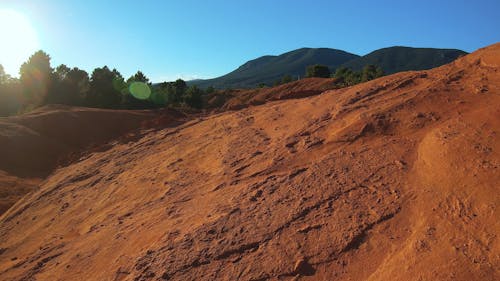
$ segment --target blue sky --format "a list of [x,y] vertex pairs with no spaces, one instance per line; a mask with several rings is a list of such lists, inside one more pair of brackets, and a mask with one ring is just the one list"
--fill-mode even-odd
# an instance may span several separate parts
[[500,41],[500,1],[466,1],[462,0],[448,1],[327,1],[255,0],[240,1],[234,0],[131,1],[93,0],[0,0],[0,9],[16,10],[26,16],[37,31],[40,48],[51,54],[53,66],[63,63],[69,66],[77,66],[90,72],[96,67],[106,65],[117,68],[126,78],[138,70],[142,71],[154,82],[177,79],[208,78],[222,75],[234,69],[248,60],[267,54],[275,55],[302,47],[327,47],[339,49],[362,55],[379,48],[397,45],[420,47],[457,48],[470,52],[493,43]]

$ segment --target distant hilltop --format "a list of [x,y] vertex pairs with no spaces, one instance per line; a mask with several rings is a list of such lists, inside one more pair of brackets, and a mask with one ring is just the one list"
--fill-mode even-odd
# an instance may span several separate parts
[[198,86],[202,88],[213,87],[221,89],[228,88],[251,88],[265,84],[269,86],[286,75],[292,76],[294,78],[304,77],[306,66],[320,64],[328,66],[332,72],[339,67],[346,67],[358,71],[366,65],[373,64],[381,67],[386,74],[391,74],[403,71],[414,70],[426,70],[446,64],[468,53],[461,50],[455,49],[418,48],[395,46],[376,50],[366,55],[361,56],[340,50],[327,48],[303,48],[295,50],[276,56],[267,55],[248,61],[232,72],[216,78],[203,80],[203,79],[192,80],[187,83]]

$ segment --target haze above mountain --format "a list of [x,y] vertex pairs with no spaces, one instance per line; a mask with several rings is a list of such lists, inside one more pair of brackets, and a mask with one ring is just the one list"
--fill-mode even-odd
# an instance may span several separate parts
[[381,67],[387,74],[410,70],[425,70],[446,64],[467,53],[461,50],[455,49],[416,48],[396,46],[377,50],[366,55],[361,56],[340,50],[327,48],[303,48],[295,50],[276,56],[267,55],[248,61],[230,73],[211,79],[200,79],[189,81],[190,85],[196,85],[202,88],[212,87],[219,88],[252,88],[262,84],[271,85],[286,75],[290,75],[295,78],[304,77],[306,67],[315,64],[327,65],[332,72],[339,67],[345,66],[354,70],[361,70],[366,64],[374,64]]

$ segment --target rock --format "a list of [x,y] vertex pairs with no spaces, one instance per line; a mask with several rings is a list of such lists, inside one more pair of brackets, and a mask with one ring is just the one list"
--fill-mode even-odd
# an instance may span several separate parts
[[406,165],[407,164],[403,161],[401,160],[397,160],[394,162],[396,166],[397,166],[401,169],[405,169]]
[[162,274],[161,279],[164,280],[170,280],[170,274],[169,276],[168,272],[166,272]]
[[295,264],[293,273],[295,274],[306,275],[313,275],[315,270],[314,269],[307,261],[306,259],[302,258],[300,259],[298,259]]
[[414,116],[417,118],[424,118],[425,116],[425,114],[421,112],[419,112]]

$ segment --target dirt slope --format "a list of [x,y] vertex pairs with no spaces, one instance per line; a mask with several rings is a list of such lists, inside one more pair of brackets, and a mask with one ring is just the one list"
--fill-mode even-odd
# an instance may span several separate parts
[[35,191],[26,196],[0,218],[0,279],[5,280],[500,280],[499,212],[497,208],[500,201],[500,44],[496,44],[443,67],[427,71],[399,73],[350,88],[331,91],[310,98],[274,102],[230,113],[219,114],[148,134],[135,142],[118,143],[108,150],[94,153],[74,164],[56,171]]
[[42,180],[41,178],[23,178],[14,176],[7,173],[3,171],[0,171],[0,214],[2,214],[6,211],[25,195],[31,191],[35,190]]
[[173,111],[143,111],[109,110],[73,107],[58,105],[49,105],[24,115],[9,117],[0,119],[0,214],[25,194],[36,187],[53,169],[78,157],[82,151],[93,149],[105,149],[101,146],[118,138],[126,138],[126,133],[131,133],[135,130],[154,126],[156,122],[161,122],[165,125],[175,125],[182,119],[182,115]]
[[290,99],[301,98],[317,95],[325,91],[338,87],[335,82],[338,80],[332,78],[306,78],[277,86],[266,88],[249,89],[233,90],[231,94],[231,98],[228,99],[220,109],[223,111],[230,110],[241,109],[253,105],[259,105],[270,101]]

